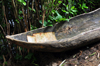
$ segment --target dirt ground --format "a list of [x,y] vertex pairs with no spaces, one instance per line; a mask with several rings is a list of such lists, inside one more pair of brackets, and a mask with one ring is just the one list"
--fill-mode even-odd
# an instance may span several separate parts
[[94,43],[88,46],[83,47],[73,50],[64,52],[56,53],[52,53],[42,52],[38,52],[34,55],[36,55],[37,58],[38,56],[38,61],[37,61],[39,65],[40,66],[60,66],[61,62],[62,64],[62,66],[100,66],[99,63],[100,65],[100,42],[96,43]]
[[[55,53],[45,52],[36,52],[35,50],[34,54],[37,59],[38,60],[34,63],[38,64],[38,66],[100,66],[99,63],[100,65],[100,42],[96,42],[98,43],[94,43],[90,45],[86,46],[76,49],[64,52]],[[10,63],[10,61],[6,63],[8,64],[4,66],[37,66],[32,64],[28,61],[24,60],[23,61],[16,63],[12,63],[14,62]],[[1,66],[1,62],[0,64]]]

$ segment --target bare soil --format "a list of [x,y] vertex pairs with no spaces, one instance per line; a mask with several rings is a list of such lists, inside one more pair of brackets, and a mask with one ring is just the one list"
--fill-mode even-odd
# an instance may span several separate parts
[[38,61],[37,61],[39,65],[40,66],[59,66],[62,62],[63,64],[63,66],[100,66],[99,63],[100,65],[100,42],[96,42],[98,43],[94,43],[88,46],[85,46],[74,50],[63,52],[57,53],[53,53],[41,52],[37,52],[36,55],[37,59],[38,57]]
[[[56,53],[52,52],[54,53],[50,52],[39,52],[35,51],[34,54],[37,59],[38,60],[34,63],[38,64],[38,66],[60,66],[61,62],[62,63],[64,64],[61,66],[100,66],[99,63],[100,65],[100,42],[96,42],[98,43],[94,43],[90,45],[86,46],[76,49],[64,52],[60,52]],[[7,65],[4,66],[36,66],[36,65],[29,63],[31,62],[26,60],[20,61],[19,61],[16,63],[12,61],[8,60],[10,61],[7,61]],[[2,65],[2,62],[0,62],[0,65]]]

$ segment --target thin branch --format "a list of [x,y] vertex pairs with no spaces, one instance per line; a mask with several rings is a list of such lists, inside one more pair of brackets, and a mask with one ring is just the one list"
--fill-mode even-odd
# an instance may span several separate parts
[[5,6],[3,4],[3,9],[4,17],[6,22],[7,28],[7,34],[10,35],[10,25],[7,21],[5,10]]
[[42,23],[42,27],[44,27],[43,24],[44,24],[45,14],[45,10],[43,10],[43,14]]
[[0,27],[4,35],[5,37],[6,35],[5,31],[4,31],[2,26],[0,24]]
[[38,4],[36,1],[36,0],[35,1],[35,6],[37,14],[37,19],[39,22],[39,15]]
[[3,66],[5,66],[6,59],[4,55],[3,54],[4,63],[3,61]]
[[[10,52],[9,55],[10,53],[12,58],[14,61],[14,57],[12,53],[11,47],[11,43],[9,42],[8,41],[8,40],[4,43],[7,49],[9,49]],[[2,26],[0,24],[0,29],[1,29],[4,35],[4,39],[6,39],[5,35],[6,37],[6,34]],[[7,46],[8,43],[9,48]]]
[[26,26],[25,31],[26,31],[30,30],[28,28],[28,24],[25,18],[24,9],[22,5],[22,10],[24,18],[24,21]]
[[29,31],[31,27],[29,26],[31,26],[30,23],[31,25],[30,19],[29,8],[28,9],[29,5],[29,1],[27,0],[27,14],[28,16],[27,17],[29,25],[28,24],[29,28]]

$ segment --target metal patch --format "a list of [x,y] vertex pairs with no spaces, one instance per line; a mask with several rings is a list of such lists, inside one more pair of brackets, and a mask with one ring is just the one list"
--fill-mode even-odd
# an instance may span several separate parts
[[33,42],[38,43],[50,41],[54,41],[57,40],[55,36],[55,33],[53,32],[47,32],[45,33],[36,33],[32,35],[34,36],[31,36],[27,35],[27,38],[28,42],[32,42],[35,43]]

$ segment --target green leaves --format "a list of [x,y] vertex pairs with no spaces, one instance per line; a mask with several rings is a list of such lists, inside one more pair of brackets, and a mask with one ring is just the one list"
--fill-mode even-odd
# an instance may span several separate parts
[[87,11],[84,9],[88,9],[88,6],[85,5],[87,4],[83,2],[82,4],[78,3],[79,4],[79,8],[83,10],[85,12]]
[[55,12],[57,16],[54,17],[50,16],[48,17],[52,20],[55,20],[57,22],[65,21],[69,21],[69,19],[63,18],[62,15],[59,14],[58,11],[55,11]]
[[[1,54],[0,56],[0,60],[3,60],[3,58]],[[1,53],[1,52],[0,51],[0,53]]]
[[[53,26],[53,24],[51,20],[45,21],[45,19],[43,25],[44,27],[49,26]],[[42,20],[38,21],[41,23],[39,24],[42,24]]]
[[57,22],[66,21],[68,21],[68,19],[62,17],[58,12],[59,11],[55,11],[57,15],[54,20]]
[[86,7],[86,10],[88,8],[84,2],[83,4],[79,4],[80,7],[83,11]]
[[96,54],[96,52],[93,53],[88,56],[92,56]]
[[5,65],[7,65],[7,62],[4,62]]
[[23,2],[23,5],[26,6],[26,2]]
[[25,6],[26,6],[26,2],[23,0],[17,0],[24,5]]
[[59,4],[63,3],[61,2],[63,1],[58,1]]
[[67,8],[64,10],[63,8],[62,11],[69,15],[72,14],[74,17],[75,13],[76,15],[78,11],[77,12],[77,8],[74,7],[76,6],[73,6],[69,7],[68,3],[67,5],[63,3],[63,5]]
[[31,26],[31,30],[36,29],[38,28],[32,25]]
[[32,57],[33,53],[28,53],[28,55],[27,55],[23,58],[30,60]]
[[88,8],[84,2],[82,5],[82,9],[87,8]]
[[19,9],[18,13],[21,14],[22,14],[22,11]]
[[18,23],[20,22],[16,19],[15,21]]
[[35,11],[33,12],[36,12],[34,8],[33,10],[31,9],[33,8],[29,7],[28,6],[29,10]]
[[62,17],[63,18],[58,12],[59,11],[55,11],[55,12],[57,15],[55,18],[55,20],[56,22],[61,21]]
[[[23,19],[23,17],[19,16],[18,17],[19,19]],[[16,19],[17,23],[19,23],[18,19],[17,21]]]
[[[47,22],[45,21],[44,20],[43,26],[46,27],[47,26]],[[42,24],[42,20],[38,21],[41,23],[39,24]]]
[[32,11],[32,8],[28,7],[30,11],[31,9]]
[[17,53],[15,57],[16,60],[22,60],[22,56]]
[[1,1],[0,1],[1,4],[3,2]]

